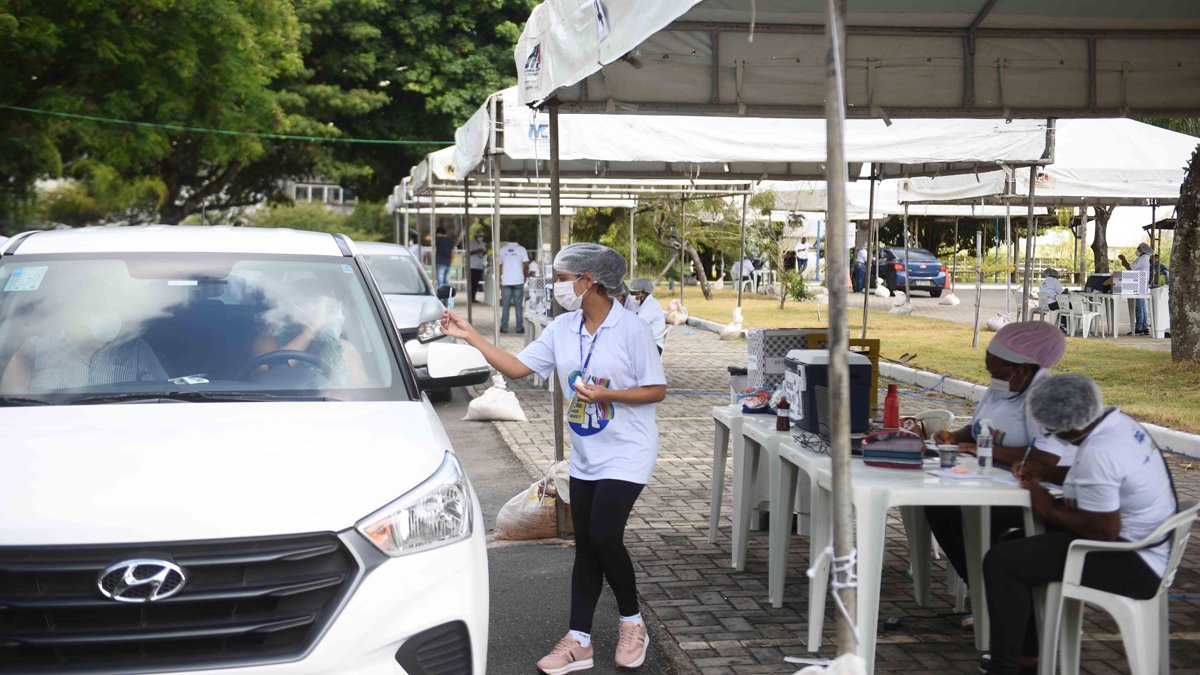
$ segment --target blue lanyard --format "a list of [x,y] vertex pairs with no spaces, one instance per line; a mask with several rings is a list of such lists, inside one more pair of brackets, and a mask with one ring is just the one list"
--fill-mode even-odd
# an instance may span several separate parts
[[591,343],[585,360],[582,344],[585,327],[584,320],[581,318],[580,331],[579,346],[581,366],[580,373],[580,381],[587,384],[588,368],[602,326],[597,328],[597,332],[592,338]]

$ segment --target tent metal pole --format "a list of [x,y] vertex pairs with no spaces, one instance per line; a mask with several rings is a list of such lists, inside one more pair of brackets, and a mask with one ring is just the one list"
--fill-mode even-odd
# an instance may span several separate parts
[[409,215],[409,208],[408,210],[407,202],[403,208],[402,235],[402,239],[399,243],[405,246],[409,245],[410,230]]
[[740,310],[742,306],[743,285],[741,278],[744,272],[743,268],[743,264],[746,254],[745,250],[746,246],[746,224],[748,201],[748,194],[743,194],[741,213],[740,230],[740,243],[739,258],[736,265],[738,272],[738,278],[734,280],[737,290],[737,306]]
[[679,279],[680,288],[679,291],[679,297],[681,308],[684,304],[685,255],[686,241],[686,205],[687,201],[686,197],[680,197],[680,204],[679,234],[680,242],[679,262],[680,266]]
[[1031,274],[1033,259],[1033,247],[1036,233],[1035,206],[1036,185],[1038,166],[1032,166],[1030,170],[1027,219],[1027,231],[1022,299],[1020,311],[1020,317],[1022,321],[1028,320],[1029,313],[1028,302],[1030,296]]
[[429,258],[429,269],[436,282],[436,271],[434,254],[436,219],[437,215],[436,210],[436,189],[432,189],[430,195],[429,229],[428,234],[430,245],[428,252]]
[[959,231],[959,217],[956,215],[954,222],[954,254],[952,258],[952,268],[949,286],[951,289],[955,288],[957,267],[957,247]]
[[1011,228],[1011,198],[1006,194],[1005,199],[1005,240],[1004,244],[1005,254],[1005,287],[1006,315],[1011,314],[1011,282],[1012,270],[1011,239],[1012,235]]
[[401,235],[401,216],[400,207],[396,204],[397,208],[393,212],[394,238],[396,245],[401,243],[400,237]]
[[[826,31],[828,43],[825,68],[826,166],[829,218],[828,247],[833,253],[828,259],[828,279],[837,281],[827,282],[830,300],[829,315],[829,380],[832,408],[830,438],[832,482],[833,545],[835,558],[831,573],[854,560],[855,536],[852,516],[850,460],[850,408],[848,358],[848,291],[841,282],[848,270],[848,259],[846,255],[847,207],[846,183],[848,174],[844,151],[845,103],[845,21],[847,0],[828,0]],[[841,655],[857,651],[857,596],[855,586],[833,590],[839,596],[846,615],[836,613],[837,654]]]
[[904,257],[905,279],[905,302],[907,306],[911,304],[910,278],[909,257],[909,247],[908,228],[909,206],[907,202],[904,205],[902,229],[903,227]]
[[[1158,241],[1158,234],[1156,210],[1157,204],[1157,200],[1151,200],[1151,219],[1150,242],[1155,259],[1160,259],[1160,247]],[[1151,266],[1148,283],[1157,287],[1159,274],[1159,265],[1155,264]]]
[[471,275],[470,234],[470,185],[468,179],[463,180],[464,187],[463,226],[460,238],[463,248],[463,268],[464,292],[466,296],[467,316],[468,323],[472,322],[473,288]]
[[635,229],[636,207],[630,208],[629,232],[630,250],[629,258],[630,276],[631,279],[636,278],[637,256],[637,249]]
[[977,229],[976,234],[976,261],[975,265],[976,273],[976,285],[974,323],[972,345],[973,348],[978,348],[979,344],[979,326],[982,291],[982,275],[983,238],[981,229]]
[[[550,215],[552,231],[552,262],[561,248],[562,233],[559,134],[559,103],[556,98],[549,101],[550,165],[550,194],[551,208]],[[554,456],[556,461],[563,461],[565,442],[563,392],[558,391],[560,381],[557,369],[552,376],[553,383],[552,387],[554,431]],[[568,538],[566,505],[560,497],[556,497],[556,533],[559,539]],[[557,305],[552,302],[552,315],[559,314]]]
[[874,162],[870,168],[869,200],[868,205],[868,256],[867,271],[864,275],[862,327],[861,338],[866,340],[868,332],[869,303],[870,295],[870,281],[875,277],[871,273],[871,264],[875,259],[874,239],[875,235],[874,210],[875,200],[875,181],[876,175]]
[[492,251],[491,262],[492,278],[491,282],[492,294],[493,334],[494,344],[499,345],[500,303],[501,305],[500,270],[498,255],[500,240],[501,209],[499,198],[499,163],[493,154],[489,158],[489,169],[493,186],[492,201],[493,208],[492,221]]

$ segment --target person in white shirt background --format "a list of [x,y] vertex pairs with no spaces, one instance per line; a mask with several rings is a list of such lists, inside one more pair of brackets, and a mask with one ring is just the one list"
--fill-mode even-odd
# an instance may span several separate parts
[[657,460],[658,442],[655,405],[666,397],[666,379],[650,327],[610,297],[610,289],[618,289],[627,268],[624,258],[612,249],[595,243],[577,243],[563,248],[553,260],[555,300],[566,310],[545,329],[539,338],[515,356],[493,345],[463,319],[447,311],[442,324],[446,333],[478,348],[493,367],[513,380],[535,372],[546,378],[557,369],[563,394],[570,397],[565,418],[571,433],[570,498],[576,543],[571,589],[570,630],[536,667],[551,675],[593,667],[591,632],[594,613],[605,579],[616,596],[619,614],[616,666],[634,669],[642,664],[650,641],[639,610],[633,565],[623,540],[626,523],[636,500],[650,478]]
[[794,250],[795,254],[796,267],[796,271],[802,274],[806,270],[809,261],[808,258],[811,247],[806,237],[801,237]]
[[626,301],[626,309],[635,313],[650,326],[658,350],[661,355],[665,344],[665,337],[668,330],[665,313],[658,299],[652,296],[655,286],[652,280],[645,278],[637,278],[628,283],[629,295]]
[[530,260],[527,249],[518,243],[516,230],[509,229],[506,242],[497,254],[500,276],[502,309],[500,333],[508,333],[510,307],[515,306],[515,332],[524,332],[523,314],[524,294],[524,284],[528,274]]
[[[1152,249],[1148,243],[1143,242],[1137,245],[1137,255],[1133,263],[1128,262],[1124,254],[1119,254],[1119,259],[1126,270],[1142,271],[1149,275],[1151,270],[1151,257]],[[1145,299],[1137,299],[1135,302],[1136,306],[1134,334],[1139,335],[1150,335],[1147,312],[1147,304]]]
[[867,252],[865,246],[857,249],[852,270],[852,289],[855,293],[868,290],[867,277]]
[[409,237],[408,249],[417,261],[419,265],[424,265],[421,256],[421,247],[419,244],[417,235],[413,234]]
[[[1026,401],[1029,414],[1046,432],[1077,448],[1074,462],[1064,476],[1062,502],[1055,499],[1041,482],[1045,476],[1034,466],[1018,471],[1021,487],[1029,491],[1032,511],[1046,523],[1046,533],[996,544],[986,555],[983,568],[990,621],[991,654],[985,665],[988,673],[1011,675],[1031,666],[1037,652],[1032,596],[1034,589],[1062,579],[1068,550],[1075,539],[1139,541],[1178,511],[1177,496],[1165,457],[1147,432],[1137,421],[1115,408],[1105,409],[1097,383],[1082,375],[1068,374],[1049,377],[1033,386]],[[1095,553],[1086,556],[1080,581],[1084,586],[1137,599],[1149,599],[1158,592],[1171,546],[1165,541],[1142,550]]]
[[731,276],[735,281],[735,283],[739,283],[743,280],[749,279],[754,269],[754,262],[748,257],[734,263],[731,268]]
[[1065,291],[1059,280],[1059,274],[1055,268],[1046,268],[1043,272],[1043,278],[1039,285],[1039,302],[1040,306],[1052,310],[1056,310],[1060,308],[1057,301],[1057,296]]
[[470,295],[473,302],[477,302],[477,295],[482,286],[486,263],[486,254],[488,249],[482,233],[478,233],[469,245],[470,287]]

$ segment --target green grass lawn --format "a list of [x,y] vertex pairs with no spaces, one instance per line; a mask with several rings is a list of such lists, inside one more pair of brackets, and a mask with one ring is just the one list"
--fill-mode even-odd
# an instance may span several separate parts
[[[1146,350],[1097,339],[1068,338],[1067,354],[1054,371],[1086,374],[1098,382],[1108,404],[1116,405],[1141,420],[1193,433],[1200,433],[1200,364],[1175,365],[1167,352]],[[882,356],[896,358],[905,353],[917,354],[909,366],[985,385],[989,377],[984,366],[984,349],[994,334],[981,328],[979,349],[971,348],[972,327],[954,322],[871,311],[868,337],[880,339]],[[819,306],[812,301],[802,303],[788,302],[784,310],[778,310],[778,300],[745,294],[743,298],[744,327],[814,327],[828,325],[828,306]],[[685,305],[691,315],[724,324],[730,321],[736,302],[736,292],[728,290],[715,292],[713,301],[705,301],[698,288],[690,287],[685,291]],[[862,296],[852,295],[849,322],[852,337],[860,337],[862,322]],[[663,288],[657,294],[665,306],[672,295]]]

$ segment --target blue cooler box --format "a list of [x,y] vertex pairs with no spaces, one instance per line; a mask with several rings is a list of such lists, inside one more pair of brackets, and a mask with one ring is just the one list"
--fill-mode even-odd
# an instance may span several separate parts
[[[813,433],[819,433],[816,403],[816,386],[829,387],[829,351],[822,349],[812,350],[790,350],[785,358],[784,395],[790,406],[789,416],[794,427]],[[867,357],[855,352],[847,352],[850,387],[850,415],[851,433],[866,433],[869,428],[872,363]]]

